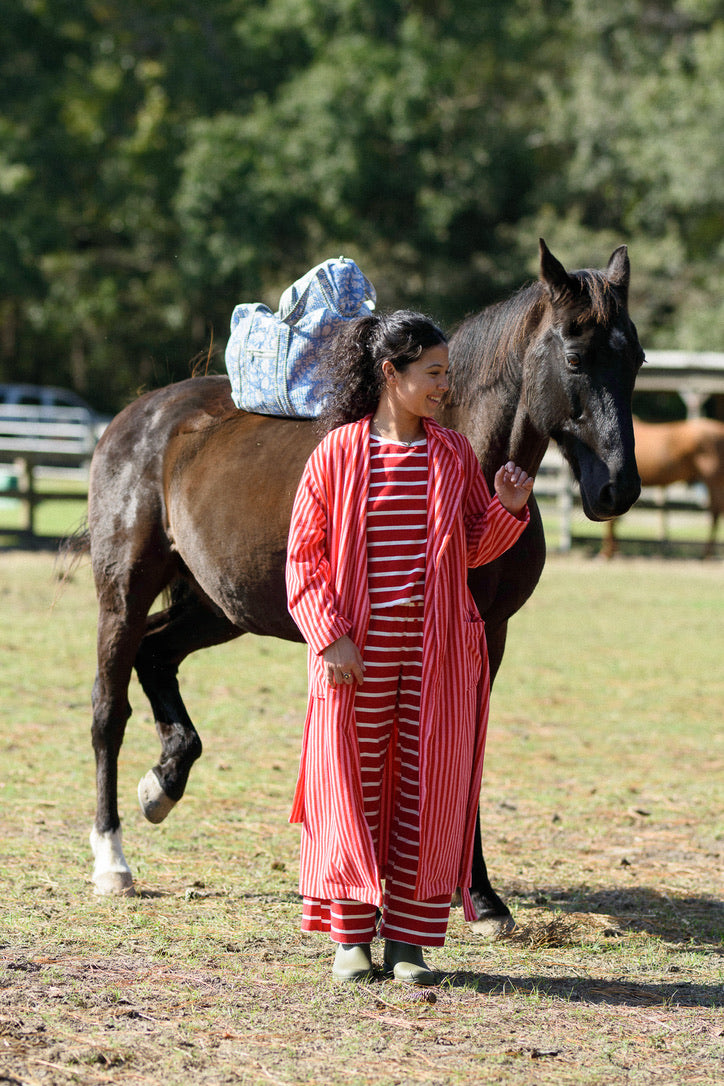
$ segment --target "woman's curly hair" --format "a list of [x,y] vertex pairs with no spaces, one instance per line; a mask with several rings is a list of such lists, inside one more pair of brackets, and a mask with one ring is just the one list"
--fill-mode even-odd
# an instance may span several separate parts
[[382,362],[389,359],[399,372],[403,372],[427,349],[447,342],[446,335],[428,318],[418,312],[400,310],[387,314],[372,314],[343,324],[320,360],[318,371],[321,381],[320,392],[325,404],[317,422],[319,430],[324,434],[346,423],[359,420],[377,409],[384,384]]

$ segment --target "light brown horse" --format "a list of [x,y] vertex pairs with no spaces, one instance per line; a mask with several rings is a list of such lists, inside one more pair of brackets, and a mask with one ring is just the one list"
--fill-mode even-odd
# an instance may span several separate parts
[[[718,519],[724,508],[724,423],[704,417],[665,423],[647,423],[634,416],[635,455],[642,486],[666,486],[677,482],[705,484],[708,490],[711,521],[710,532],[703,554],[704,558],[714,557]],[[604,557],[612,557],[618,549],[615,533],[615,520],[610,520],[605,527],[602,553]]]
[[[94,883],[98,893],[133,893],[133,878],[122,849],[117,793],[117,763],[130,711],[127,688],[134,667],[152,707],[161,746],[159,762],[140,780],[139,797],[146,818],[159,823],[182,797],[193,762],[201,754],[201,742],[184,706],[178,683],[178,666],[189,653],[250,633],[302,640],[287,610],[284,575],[289,520],[293,499],[305,462],[320,437],[310,421],[249,414],[234,408],[227,377],[196,377],[146,394],[127,407],[107,428],[94,453],[89,486],[89,536],[98,602],[98,669],[93,691],[92,741],[96,758],[97,808],[91,840],[95,858]],[[567,271],[540,241],[540,280],[464,323],[450,341],[450,400],[441,421],[468,435],[491,486],[494,472],[508,457],[535,475],[551,436],[563,450],[579,482],[584,508],[590,519],[600,520],[624,513],[638,497],[640,486],[634,459],[631,399],[643,352],[628,312],[629,260],[624,245],[614,252],[605,270]],[[545,536],[535,500],[530,500],[531,523],[513,548],[494,562],[470,572],[469,584],[486,627],[491,673],[494,677],[503,657],[508,620],[533,592],[545,562]],[[479,835],[475,851],[472,894],[481,924],[497,930],[510,924],[509,910],[490,886]],[[169,606],[150,614],[156,597],[169,592]]]

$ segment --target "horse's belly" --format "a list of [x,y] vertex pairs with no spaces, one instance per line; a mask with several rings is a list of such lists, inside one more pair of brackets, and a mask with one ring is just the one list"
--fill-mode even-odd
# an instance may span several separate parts
[[[287,610],[285,583],[286,546],[293,499],[307,456],[300,456],[298,435],[293,456],[280,440],[263,440],[266,430],[261,425],[253,431],[254,441],[239,427],[214,436],[216,440],[182,435],[166,489],[167,530],[173,546],[194,580],[213,603],[240,629],[300,641],[300,636]],[[282,430],[282,437],[290,437],[289,428]]]

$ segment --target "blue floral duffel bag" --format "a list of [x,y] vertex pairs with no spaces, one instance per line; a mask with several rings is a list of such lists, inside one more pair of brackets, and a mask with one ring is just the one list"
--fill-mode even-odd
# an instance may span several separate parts
[[341,257],[328,260],[313,268],[283,293],[276,314],[262,303],[236,305],[231,318],[231,333],[226,349],[225,358],[235,405],[249,412],[305,418],[317,417],[322,408],[316,378],[316,362],[329,337],[337,331],[341,322],[368,315],[374,307],[376,296],[375,288],[353,261]]

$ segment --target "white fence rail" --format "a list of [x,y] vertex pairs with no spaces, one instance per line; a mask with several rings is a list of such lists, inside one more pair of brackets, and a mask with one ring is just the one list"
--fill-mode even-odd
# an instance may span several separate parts
[[673,391],[679,395],[685,404],[689,418],[701,415],[704,402],[712,395],[724,394],[724,352],[646,351],[646,361],[640,371],[636,383],[636,391],[643,392]]
[[0,404],[0,461],[5,462],[21,457],[37,463],[75,465],[91,458],[97,439],[95,429],[88,419],[88,413],[81,408],[65,407],[47,407],[7,404]]
[[79,500],[79,491],[55,490],[51,493],[39,493],[36,486],[38,471],[48,468],[72,470],[82,473],[87,470],[98,436],[98,432],[82,408],[0,404],[0,499],[18,499],[23,504],[24,514],[20,534],[31,540],[35,537],[35,512],[38,505],[45,500]]

